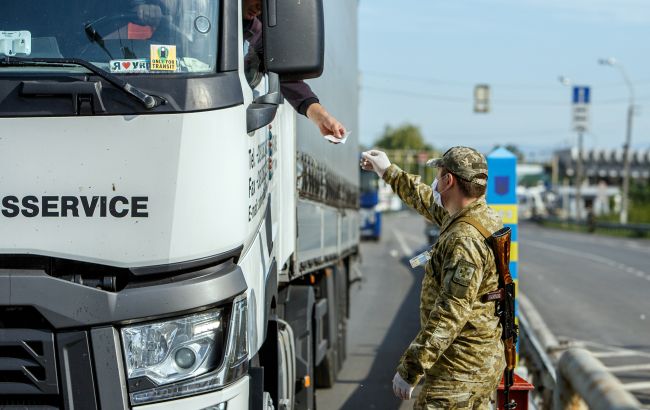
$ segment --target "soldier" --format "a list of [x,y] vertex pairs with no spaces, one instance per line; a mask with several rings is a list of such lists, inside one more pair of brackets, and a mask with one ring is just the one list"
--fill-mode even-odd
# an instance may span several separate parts
[[422,284],[420,311],[420,331],[402,356],[393,380],[393,388],[396,396],[404,400],[410,399],[414,387],[424,378],[423,387],[413,409],[487,409],[505,368],[505,360],[499,319],[495,314],[495,303],[483,299],[488,292],[498,290],[498,279],[493,252],[478,229],[466,222],[469,218],[493,233],[502,227],[500,217],[488,207],[484,198],[487,182],[487,163],[484,156],[472,148],[454,147],[447,151],[442,158],[431,160],[426,165],[437,167],[438,175],[431,186],[419,182],[421,177],[408,174],[391,163],[384,152],[372,150],[362,154],[361,166],[364,170],[374,171],[388,183],[404,202],[441,228],[440,238],[429,252]]

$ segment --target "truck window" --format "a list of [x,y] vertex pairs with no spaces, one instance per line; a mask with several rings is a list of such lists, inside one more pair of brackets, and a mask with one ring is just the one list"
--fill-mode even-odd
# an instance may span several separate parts
[[31,53],[23,57],[38,58],[80,58],[114,74],[154,74],[158,75],[190,73],[209,73],[215,71],[217,57],[219,0],[3,0],[0,9],[0,32],[28,32],[31,39]]

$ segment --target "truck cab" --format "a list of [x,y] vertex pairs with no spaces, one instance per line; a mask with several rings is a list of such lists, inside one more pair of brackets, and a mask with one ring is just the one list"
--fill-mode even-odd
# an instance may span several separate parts
[[[309,408],[309,400],[300,396],[304,386],[295,384],[297,347],[301,340],[290,324],[315,318],[296,316],[298,285],[316,286],[326,270],[350,262],[357,249],[353,239],[336,248],[327,263],[315,263],[322,255],[301,258],[299,232],[300,172],[296,133],[302,125],[280,94],[280,78],[302,79],[320,76],[324,63],[322,2],[312,0],[295,5],[272,0],[264,1],[264,51],[251,61],[250,45],[244,40],[240,0],[53,0],[6,0],[0,6],[0,270],[0,405],[21,405],[29,408],[82,409],[172,408],[195,409],[294,408]],[[343,218],[344,206],[331,206],[338,218]],[[297,44],[292,33],[305,33]],[[347,218],[355,213],[352,199]],[[301,266],[300,261],[311,263],[312,270]],[[314,275],[312,285],[304,276]]]

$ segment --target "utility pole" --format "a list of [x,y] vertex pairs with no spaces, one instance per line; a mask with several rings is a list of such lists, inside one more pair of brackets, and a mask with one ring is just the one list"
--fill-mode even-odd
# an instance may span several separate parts
[[620,71],[629,90],[629,102],[627,112],[626,131],[625,142],[623,146],[623,172],[622,195],[620,219],[621,224],[628,224],[629,200],[630,170],[630,153],[634,111],[634,89],[632,84],[623,65],[618,62],[615,58],[598,59],[599,64],[613,67],[617,67]]
[[630,150],[632,127],[634,112],[634,104],[632,100],[628,107],[627,114],[626,137],[623,149],[624,160],[623,169],[622,205],[621,209],[620,220],[621,224],[628,224],[629,201],[630,169]]
[[578,148],[576,168],[576,209],[576,219],[579,223],[582,219],[582,200],[581,189],[583,181],[583,177],[584,173],[583,168],[583,133],[581,130],[578,134]]

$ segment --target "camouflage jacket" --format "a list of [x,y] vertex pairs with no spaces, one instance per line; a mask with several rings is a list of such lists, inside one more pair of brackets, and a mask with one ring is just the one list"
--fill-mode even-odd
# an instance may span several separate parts
[[407,205],[413,208],[430,221],[441,227],[441,236],[431,250],[431,258],[425,266],[425,274],[422,284],[420,311],[421,329],[401,358],[398,371],[405,381],[413,385],[425,374],[428,384],[436,380],[443,380],[487,383],[497,383],[505,367],[505,361],[499,320],[495,313],[495,302],[482,302],[481,296],[498,288],[498,277],[493,253],[482,235],[472,226],[464,222],[455,223],[460,217],[469,216],[481,223],[491,233],[503,227],[500,218],[486,203],[484,198],[480,198],[455,214],[450,216],[445,209],[435,204],[430,186],[419,182],[420,177],[408,174],[392,164],[384,174],[384,179]]

